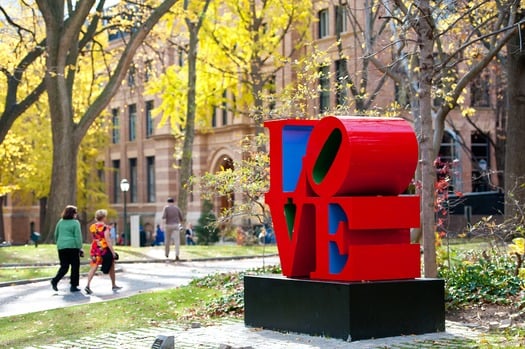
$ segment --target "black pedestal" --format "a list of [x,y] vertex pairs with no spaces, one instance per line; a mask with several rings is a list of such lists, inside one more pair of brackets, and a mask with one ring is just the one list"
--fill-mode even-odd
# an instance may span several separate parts
[[385,337],[428,333],[445,331],[444,284],[443,279],[423,279],[367,282],[332,282],[285,278],[281,276],[266,275],[268,276],[244,276],[245,325],[281,331],[286,331],[337,338],[349,341]]

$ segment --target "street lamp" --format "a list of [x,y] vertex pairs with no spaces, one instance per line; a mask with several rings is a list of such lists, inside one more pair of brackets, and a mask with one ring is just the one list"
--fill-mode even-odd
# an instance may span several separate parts
[[127,244],[129,239],[127,231],[127,213],[126,198],[126,194],[130,187],[130,185],[127,179],[122,179],[120,183],[120,188],[123,193],[124,199],[124,232],[125,244]]

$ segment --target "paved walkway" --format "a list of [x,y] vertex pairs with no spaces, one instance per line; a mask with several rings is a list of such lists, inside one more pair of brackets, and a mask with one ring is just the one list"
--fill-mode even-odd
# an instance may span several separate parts
[[[91,303],[126,297],[142,292],[172,288],[186,285],[192,280],[209,274],[235,272],[265,266],[279,264],[277,255],[263,258],[231,259],[171,262],[143,263],[117,263],[118,272],[116,276],[117,284],[123,288],[116,292],[112,291],[109,276],[99,273],[92,279],[91,288],[94,293],[90,296],[83,291],[75,293],[69,292],[69,279],[64,277],[58,285],[59,292],[52,291],[49,279],[28,284],[18,283],[12,286],[0,288],[0,317],[15,315],[82,304]],[[86,282],[86,276],[80,278],[80,289],[84,289]]]
[[[63,349],[67,348],[90,349],[101,348],[138,349],[150,348],[158,335],[175,337],[175,348],[180,349],[198,348],[205,349],[236,349],[240,348],[265,349],[295,348],[300,349],[323,348],[349,348],[353,349],[392,348],[462,348],[477,347],[472,339],[477,338],[481,333],[469,327],[446,321],[446,332],[414,336],[393,337],[371,340],[348,342],[340,340],[293,333],[287,333],[246,327],[242,321],[217,322],[214,326],[201,326],[197,323],[189,328],[176,323],[166,324],[156,327],[142,327],[128,332],[108,333],[94,337],[86,337],[71,341],[64,341],[57,344],[27,347],[33,349]],[[116,293],[112,291],[108,275],[97,275],[92,282],[93,295],[89,296],[83,292],[73,294],[69,292],[68,278],[59,283],[59,292],[52,291],[49,280],[0,288],[0,317],[83,304],[103,301],[130,296],[140,292],[181,286],[187,284],[190,280],[212,273],[231,272],[280,263],[277,256],[271,257],[229,260],[146,263],[119,264],[120,271],[117,275],[117,283],[124,287]],[[81,278],[81,289],[86,278]]]
[[242,321],[231,321],[212,326],[193,328],[185,328],[175,324],[156,327],[141,328],[131,331],[105,334],[95,337],[86,337],[73,341],[66,341],[52,345],[28,347],[30,349],[64,349],[68,348],[89,349],[99,348],[116,349],[145,349],[150,348],[158,336],[174,336],[175,349],[249,349],[350,349],[391,349],[456,348],[478,348],[474,341],[468,340],[479,336],[477,332],[456,324],[447,322],[447,331],[441,333],[402,337],[390,337],[381,339],[346,342],[341,340],[290,333],[282,333],[274,331],[245,327]]

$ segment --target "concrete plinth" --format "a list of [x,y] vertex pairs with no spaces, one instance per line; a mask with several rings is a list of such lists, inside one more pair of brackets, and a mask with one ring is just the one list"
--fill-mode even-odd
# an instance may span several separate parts
[[421,334],[445,331],[444,284],[443,279],[422,279],[364,282],[334,282],[287,278],[283,276],[268,275],[264,276],[244,276],[245,325],[280,331],[286,331],[337,338],[350,341],[404,335]]

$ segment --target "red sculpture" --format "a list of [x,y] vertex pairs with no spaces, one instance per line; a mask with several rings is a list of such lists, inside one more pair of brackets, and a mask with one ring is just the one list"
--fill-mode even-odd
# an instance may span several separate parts
[[320,280],[350,281],[409,279],[420,277],[420,245],[410,243],[410,228],[419,226],[419,197],[412,195],[401,195],[409,185],[417,165],[418,149],[416,137],[409,123],[398,118],[352,117],[326,117],[320,120],[279,120],[264,122],[270,134],[270,188],[265,198],[271,211],[283,273],[286,277],[304,277]]

